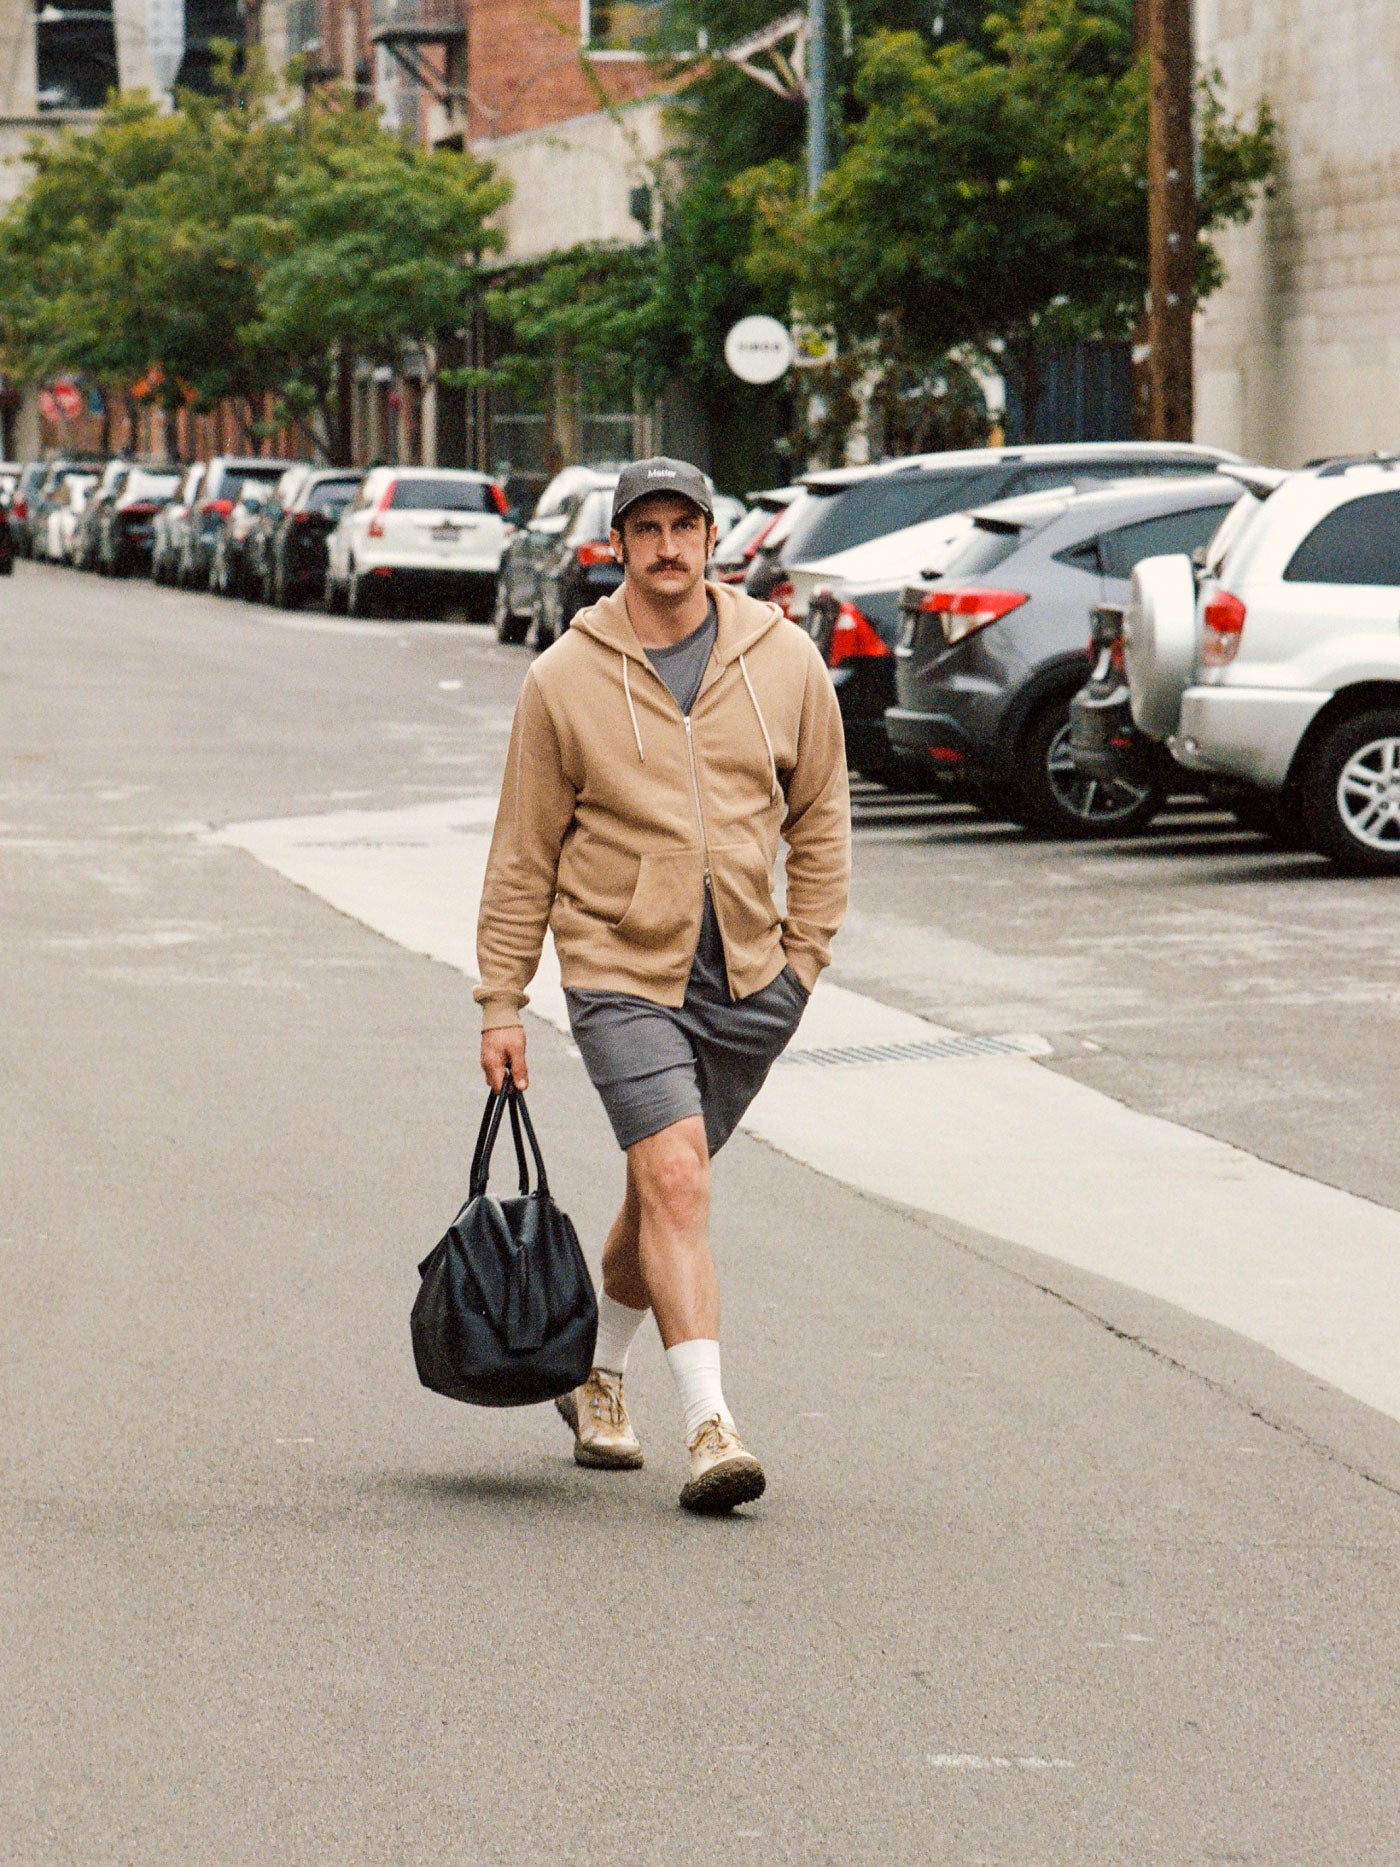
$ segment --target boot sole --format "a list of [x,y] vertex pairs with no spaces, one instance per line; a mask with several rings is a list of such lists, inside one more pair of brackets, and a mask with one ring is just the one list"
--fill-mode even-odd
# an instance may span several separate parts
[[766,1479],[760,1464],[750,1456],[721,1463],[682,1489],[679,1501],[681,1508],[697,1514],[720,1515],[760,1498],[766,1489]]
[[577,1410],[572,1392],[556,1398],[555,1405],[560,1416],[575,1436],[574,1457],[576,1464],[587,1469],[606,1470],[631,1470],[641,1468],[644,1463],[644,1452],[639,1448],[634,1452],[607,1452],[586,1446],[578,1437]]

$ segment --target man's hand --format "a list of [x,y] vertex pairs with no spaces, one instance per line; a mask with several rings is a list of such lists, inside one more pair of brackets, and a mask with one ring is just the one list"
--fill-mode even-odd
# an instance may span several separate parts
[[481,1036],[481,1062],[484,1074],[492,1091],[498,1093],[504,1082],[506,1069],[509,1064],[515,1087],[522,1090],[528,1089],[528,1070],[526,1058],[526,1036],[523,1026],[516,1025],[485,1030]]

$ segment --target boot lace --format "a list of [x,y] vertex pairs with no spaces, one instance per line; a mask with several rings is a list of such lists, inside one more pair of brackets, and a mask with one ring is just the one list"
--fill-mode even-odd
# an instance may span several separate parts
[[622,1392],[622,1379],[606,1371],[595,1369],[590,1376],[589,1385],[590,1390],[589,1399],[590,1409],[597,1422],[613,1427],[622,1427],[627,1422]]

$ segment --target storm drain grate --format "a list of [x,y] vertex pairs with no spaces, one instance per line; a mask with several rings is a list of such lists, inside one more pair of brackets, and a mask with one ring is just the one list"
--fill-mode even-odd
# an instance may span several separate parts
[[929,1060],[996,1055],[1038,1055],[1043,1046],[1021,1037],[967,1035],[899,1043],[836,1046],[786,1052],[778,1060],[780,1066],[812,1065],[822,1067],[895,1061]]

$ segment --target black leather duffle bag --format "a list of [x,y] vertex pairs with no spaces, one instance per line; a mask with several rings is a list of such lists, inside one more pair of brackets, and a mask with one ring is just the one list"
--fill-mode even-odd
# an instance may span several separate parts
[[[572,1222],[550,1196],[544,1163],[524,1099],[508,1075],[502,1091],[489,1095],[473,1158],[468,1199],[442,1240],[419,1266],[421,1281],[411,1320],[414,1357],[423,1385],[456,1400],[483,1406],[521,1406],[551,1400],[584,1383],[591,1369],[599,1317],[592,1282]],[[497,1201],[486,1192],[490,1160],[503,1117],[508,1110],[519,1171],[519,1197]],[[532,1191],[521,1126],[533,1156],[536,1182]]]

